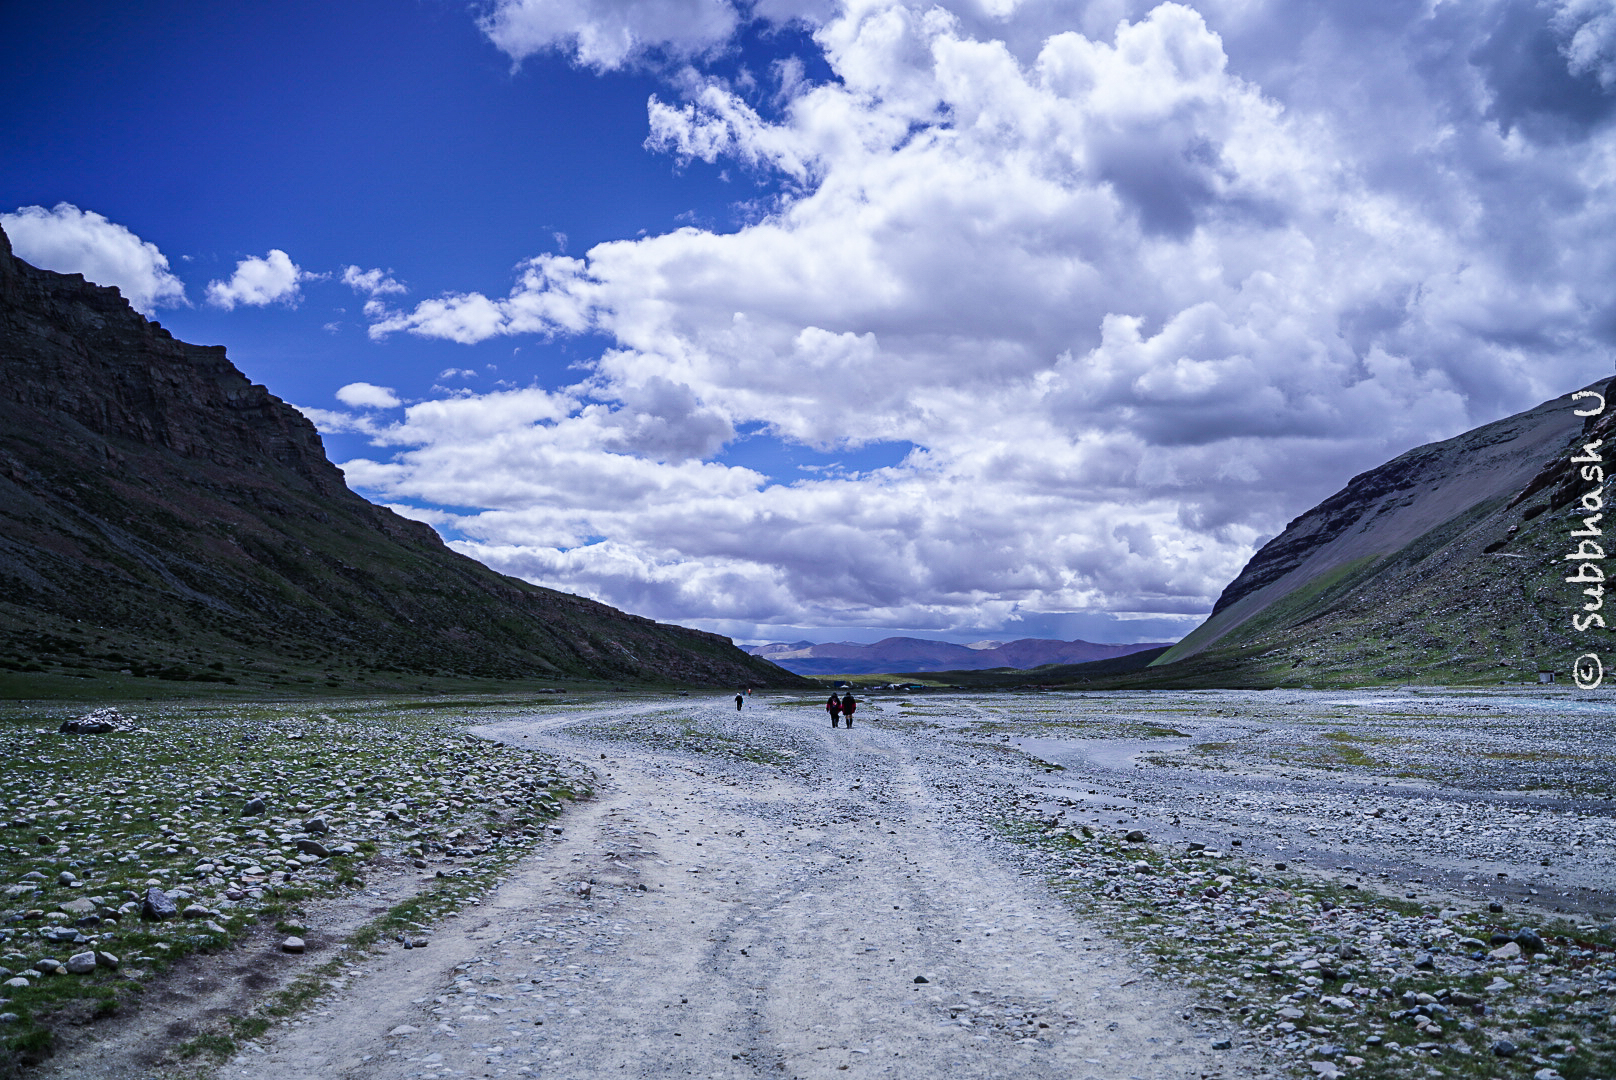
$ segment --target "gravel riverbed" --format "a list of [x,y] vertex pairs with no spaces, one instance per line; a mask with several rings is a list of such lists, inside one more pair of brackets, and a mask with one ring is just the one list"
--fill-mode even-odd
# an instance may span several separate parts
[[[476,891],[414,912],[407,928],[348,950],[330,935],[324,976],[300,1003],[233,1037],[219,1019],[216,1060],[163,1058],[152,1073],[271,1077],[656,1076],[1234,1077],[1319,1076],[1616,1077],[1610,1009],[1615,992],[1612,714],[1598,695],[1416,692],[1387,693],[936,694],[868,697],[855,728],[830,730],[816,700],[757,697],[738,714],[730,700],[672,697],[433,712],[434,738],[479,737],[479,778],[509,801],[533,760],[594,796],[514,842],[499,866],[446,852],[449,829],[381,842],[369,858],[420,856],[429,867],[365,870],[392,904],[481,865]],[[137,1075],[89,1069],[96,1041],[87,1035],[45,1069],[54,1075]],[[323,914],[312,904],[291,911],[317,940]]]

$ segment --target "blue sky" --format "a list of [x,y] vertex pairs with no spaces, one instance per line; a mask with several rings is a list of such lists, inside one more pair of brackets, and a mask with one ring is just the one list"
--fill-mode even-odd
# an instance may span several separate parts
[[1163,640],[1188,632],[1259,544],[1361,469],[1611,373],[1616,316],[1616,12],[1594,0],[1167,4],[1070,0],[506,0],[262,5],[60,3],[7,7],[0,42],[0,217],[23,258],[119,286],[183,339],[226,345],[239,368],[312,416],[358,491],[435,524],[458,548],[508,573],[746,640],[1021,637]]

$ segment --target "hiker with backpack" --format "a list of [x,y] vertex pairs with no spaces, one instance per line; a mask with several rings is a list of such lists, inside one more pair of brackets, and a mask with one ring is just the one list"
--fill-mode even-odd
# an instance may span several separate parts
[[842,706],[841,701],[835,693],[832,693],[829,698],[825,706],[830,715],[831,725],[834,729],[838,727]]
[[843,695],[841,702],[841,707],[847,729],[853,726],[853,716],[857,706],[857,703],[850,691]]

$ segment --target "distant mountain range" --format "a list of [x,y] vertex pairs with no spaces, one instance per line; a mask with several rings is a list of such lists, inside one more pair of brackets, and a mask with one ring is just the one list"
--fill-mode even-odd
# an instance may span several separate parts
[[281,689],[421,690],[465,680],[623,680],[698,685],[807,687],[807,681],[743,652],[725,637],[637,617],[599,603],[507,577],[449,549],[431,528],[370,503],[348,488],[307,418],[235,369],[222,348],[185,344],[133,310],[117,291],[16,260],[0,230],[0,696],[171,691],[178,682]]
[[803,641],[747,647],[747,651],[798,674],[812,676],[978,670],[1001,668],[1029,669],[1051,664],[1071,664],[1112,658],[1165,646],[1171,643],[1103,644],[1077,640],[1020,639],[1008,642],[981,641],[966,645],[906,637],[892,637],[870,644],[846,642],[819,644]]

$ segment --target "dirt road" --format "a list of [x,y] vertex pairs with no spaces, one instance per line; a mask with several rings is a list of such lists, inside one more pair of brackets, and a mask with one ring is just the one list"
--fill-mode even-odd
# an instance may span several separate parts
[[660,714],[497,725],[484,735],[587,759],[603,777],[597,796],[563,818],[564,835],[528,860],[496,893],[441,927],[427,950],[394,949],[362,962],[339,995],[222,1066],[221,1076],[262,1078],[383,1078],[461,1076],[800,1078],[855,1076],[979,1078],[1182,1078],[1255,1076],[1267,1070],[1239,1049],[1212,1049],[1228,1032],[1197,1020],[1189,995],[1131,970],[1122,949],[1062,909],[1036,876],[1023,876],[938,793],[937,776],[969,763],[943,761],[925,739],[874,720],[831,731],[822,713],[784,701],[754,701],[738,716],[730,699],[692,699]]

